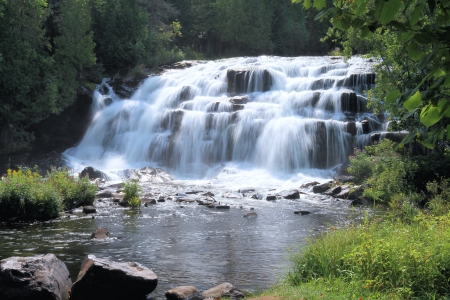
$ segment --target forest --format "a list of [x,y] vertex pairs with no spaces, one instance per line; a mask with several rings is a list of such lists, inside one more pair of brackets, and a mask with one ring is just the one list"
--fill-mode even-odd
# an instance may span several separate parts
[[300,4],[294,4],[287,0],[268,1],[217,0],[30,0],[24,1],[0,0],[0,155],[28,150],[34,138],[30,126],[61,112],[73,103],[79,94],[89,94],[106,74],[114,74],[135,68],[154,67],[186,59],[228,57],[240,55],[278,55],[291,56],[311,54],[319,55],[327,53],[332,43],[320,43],[328,27],[327,23],[314,20],[315,12],[305,12]]

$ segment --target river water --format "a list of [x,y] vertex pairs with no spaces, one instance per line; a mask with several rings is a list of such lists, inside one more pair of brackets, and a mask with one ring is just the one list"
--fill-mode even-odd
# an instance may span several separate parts
[[[24,256],[38,254],[53,253],[66,263],[74,280],[84,256],[90,254],[122,261],[136,261],[152,268],[159,278],[159,284],[152,297],[163,297],[165,291],[178,285],[194,285],[202,291],[228,280],[240,289],[256,290],[267,288],[275,283],[287,268],[289,250],[305,245],[308,238],[332,226],[343,226],[360,215],[349,208],[349,202],[315,194],[300,185],[313,181],[325,182],[333,177],[334,168],[345,162],[353,147],[367,144],[371,136],[363,129],[363,121],[367,122],[371,132],[385,130],[384,116],[374,116],[365,107],[367,100],[364,93],[373,83],[369,62],[359,58],[346,61],[329,57],[289,58],[259,57],[255,58],[239,58],[200,63],[183,70],[176,70],[148,78],[128,100],[119,98],[105,80],[95,92],[92,109],[92,121],[80,143],[63,153],[68,165],[78,171],[87,166],[93,166],[105,172],[111,180],[123,180],[123,170],[149,166],[162,168],[176,179],[162,183],[143,183],[145,193],[170,196],[191,191],[213,192],[216,200],[232,207],[225,210],[207,208],[196,203],[184,204],[168,201],[134,211],[121,208],[107,201],[97,202],[98,212],[94,218],[79,213],[46,223],[0,225],[0,259],[14,255]],[[262,196],[296,188],[305,193],[297,200],[280,199],[276,201],[256,200],[237,191],[244,188],[252,188]],[[111,231],[111,238],[100,241],[90,240],[90,234],[100,225]],[[242,216],[251,211],[257,212],[258,217],[246,218]],[[298,210],[309,211],[308,215],[293,214]]]

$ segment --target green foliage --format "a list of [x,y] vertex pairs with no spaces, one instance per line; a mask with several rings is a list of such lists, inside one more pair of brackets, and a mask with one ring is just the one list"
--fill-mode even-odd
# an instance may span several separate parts
[[388,139],[384,139],[378,144],[365,147],[365,150],[361,150],[355,149],[355,156],[350,156],[350,165],[348,169],[349,173],[355,176],[358,183],[364,182],[365,187],[364,196],[372,200],[385,202],[389,202],[393,195],[408,192],[407,178],[410,177],[415,167],[413,163],[403,157],[396,150],[396,144]]
[[49,184],[36,172],[29,170],[19,170],[17,171],[8,170],[7,176],[4,176],[0,182],[0,220],[4,221],[35,220],[47,220],[57,217],[61,207],[60,195],[53,185]]
[[124,201],[128,202],[129,206],[134,207],[139,207],[140,205],[140,201],[139,196],[140,198],[141,189],[138,183],[138,182],[132,180],[124,183],[124,196],[123,201]]
[[[408,129],[411,133],[402,141],[402,146],[415,138],[425,146],[432,149],[441,141],[450,140],[450,40],[448,40],[450,15],[450,2],[446,0],[409,0],[405,1],[393,0],[386,1],[368,0],[357,0],[352,2],[340,1],[334,1],[333,6],[328,7],[316,17],[320,19],[331,16],[331,22],[336,29],[342,32],[341,36],[347,43],[349,47],[353,46],[352,39],[348,34],[352,32],[360,38],[365,39],[374,54],[382,59],[377,70],[377,86],[373,94],[372,101],[380,101],[380,107],[386,108],[391,112],[393,119],[397,121],[393,123],[394,127]],[[324,6],[325,0],[292,0],[296,2],[303,2],[306,9],[312,6],[318,8]]]
[[89,177],[80,178],[79,177],[77,181],[73,176],[67,169],[63,168],[64,169],[52,169],[52,171],[47,174],[47,178],[48,182],[54,186],[60,194],[62,198],[63,209],[67,210],[79,207],[93,204],[95,199],[95,194],[97,190],[97,186],[89,181]]
[[[341,295],[360,290],[374,298],[395,299],[406,299],[415,298],[426,299],[446,297],[450,292],[450,284],[448,280],[450,273],[450,244],[445,242],[450,236],[450,225],[448,217],[431,217],[418,214],[412,223],[406,223],[395,221],[374,222],[339,230],[331,230],[317,239],[310,241],[309,246],[292,256],[293,267],[286,277],[285,285],[295,287],[305,283],[324,281],[323,286],[330,286],[335,282],[344,282],[351,290],[342,287]],[[353,298],[362,296],[356,293]]]
[[434,215],[445,215],[449,214],[450,210],[450,181],[448,178],[447,180],[442,178],[440,181],[441,182],[433,181],[427,183],[427,190],[430,194],[429,200],[427,204],[428,208],[432,211]]

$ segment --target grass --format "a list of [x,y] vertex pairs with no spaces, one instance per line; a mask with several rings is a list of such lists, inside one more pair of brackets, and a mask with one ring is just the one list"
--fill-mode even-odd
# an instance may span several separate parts
[[282,282],[263,294],[277,296],[286,299],[448,299],[450,295],[450,215],[436,217],[420,213],[411,221],[406,222],[396,219],[381,219],[344,229],[330,230],[318,238],[310,240],[307,247],[291,255],[292,266]]

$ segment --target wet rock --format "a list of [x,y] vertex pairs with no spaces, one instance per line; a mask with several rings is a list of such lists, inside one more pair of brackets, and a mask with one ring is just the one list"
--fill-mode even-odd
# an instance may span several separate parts
[[311,213],[312,212],[306,211],[301,210],[299,211],[294,211],[294,214],[307,215]]
[[96,197],[101,198],[111,198],[113,194],[112,191],[108,190],[104,190],[96,193]]
[[355,136],[357,133],[357,129],[355,121],[351,121],[347,123],[346,131],[353,136]]
[[110,235],[110,233],[108,229],[104,227],[98,227],[91,235],[91,239],[101,239],[108,238]]
[[136,169],[130,169],[123,171],[123,174],[127,179],[132,180],[136,180],[141,183],[147,182],[158,183],[162,183],[169,182],[173,181],[173,178],[167,173],[161,169],[159,168],[144,167],[144,168],[138,170]]
[[357,206],[366,205],[370,205],[371,203],[371,201],[364,197],[360,196],[359,197],[352,201],[351,200],[350,206],[354,207]]
[[316,181],[308,183],[307,183],[300,186],[300,188],[310,188],[312,186],[319,185],[320,183]]
[[121,200],[117,203],[121,206],[124,207],[128,207],[129,205],[129,203],[127,201]]
[[322,193],[325,195],[327,195],[332,196],[340,193],[342,189],[343,188],[339,185],[332,187],[326,191]]
[[[167,201],[163,198],[160,198],[156,201],[159,202],[164,202]],[[173,199],[169,197],[168,200],[169,200]]]
[[239,199],[243,197],[239,194],[233,193],[229,192],[231,193],[227,193],[222,196],[222,197],[232,199]]
[[[228,69],[227,72],[228,89],[228,93],[243,93],[255,91],[262,91],[264,92],[269,91],[273,83],[273,80],[268,70],[263,70],[255,68],[241,68],[239,69]],[[254,86],[249,89],[249,85],[251,76],[255,81],[256,77],[262,77],[257,79],[261,80],[262,86],[258,87]]]
[[91,300],[106,299],[110,300],[137,299],[142,299],[156,288],[157,284],[157,276],[152,270],[136,262],[115,262],[108,259],[97,258],[93,255],[88,255],[84,259],[79,273],[77,279],[72,288],[71,300]]
[[325,183],[313,186],[313,193],[322,193],[326,191],[331,188],[332,182],[330,181]]
[[387,132],[385,133],[376,133],[371,135],[371,141],[372,143],[381,141],[382,139],[386,138],[397,143],[400,143],[408,134],[409,133],[401,132]]
[[183,86],[178,96],[179,101],[181,102],[193,99],[195,95],[191,87],[192,86]]
[[296,199],[300,199],[300,194],[298,190],[289,190],[287,191],[281,191],[281,192],[277,194],[285,199],[291,199],[289,200]]
[[368,120],[364,120],[360,123],[362,124],[362,128],[363,134],[367,134],[370,133],[371,129],[370,131],[370,124]]
[[240,104],[233,104],[232,107],[233,112],[240,111],[238,110],[242,110],[244,109],[244,105]]
[[238,191],[239,193],[243,193],[243,194],[255,192],[255,189],[253,188],[245,188],[243,189],[239,189]]
[[203,196],[210,197],[214,197],[214,194],[211,192],[207,192],[201,195]]
[[27,299],[31,300],[35,299],[42,300],[65,300],[69,299],[70,288],[72,287],[72,283],[69,272],[65,264],[52,254],[48,254],[29,257],[12,257],[4,259],[0,261],[0,299],[5,300],[12,299],[16,300]]
[[352,91],[344,91],[342,92],[341,101],[341,110],[353,113],[357,113],[362,111],[365,110],[365,107],[360,107],[358,104],[358,99],[356,93]]
[[226,282],[207,290],[202,293],[202,297],[204,298],[208,298],[219,299],[225,297],[233,299],[240,298],[244,298],[244,293],[241,291],[237,289],[231,284],[227,282]]
[[144,203],[144,205],[158,204],[156,203],[158,202],[154,199],[148,198],[142,198],[141,201],[141,203]]
[[196,287],[192,286],[179,286],[165,292],[165,295],[168,300],[183,300],[188,299],[192,300],[197,299],[202,299],[198,289]]
[[218,205],[214,207],[217,209],[230,209],[230,206],[228,205]]
[[273,201],[277,199],[276,196],[277,195],[274,195],[270,194],[266,196],[266,200],[269,201]]
[[190,191],[185,193],[188,195],[191,194],[197,194],[203,192],[201,191]]
[[93,206],[84,206],[83,209],[83,213],[88,214],[96,213],[96,208]]
[[256,217],[259,215],[255,212],[250,212],[246,214],[245,213],[244,217]]
[[79,175],[80,177],[84,177],[88,176],[89,179],[93,179],[102,178],[107,179],[106,175],[102,172],[90,166],[85,168],[84,168]]
[[263,194],[257,193],[255,195],[254,193],[251,197],[252,199],[261,200],[263,199]]
[[247,104],[248,102],[248,97],[246,96],[238,96],[231,98],[230,101],[232,104],[239,104],[237,105]]
[[208,208],[213,208],[217,207],[213,204],[209,204],[205,206]]

